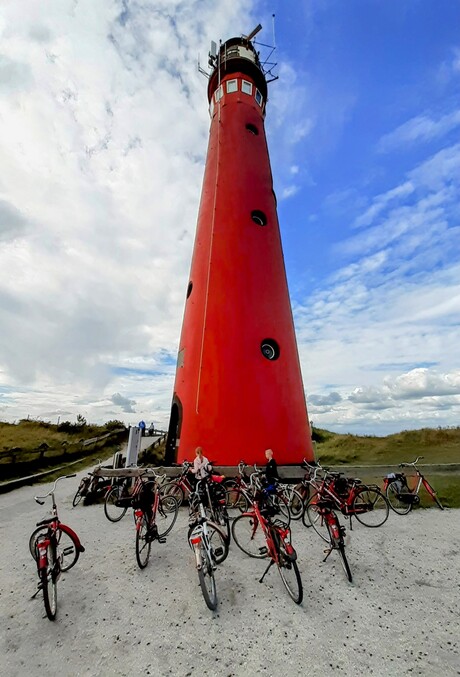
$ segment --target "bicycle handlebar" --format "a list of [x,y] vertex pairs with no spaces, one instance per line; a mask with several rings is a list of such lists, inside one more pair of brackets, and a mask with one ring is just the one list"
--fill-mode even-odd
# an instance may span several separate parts
[[[57,478],[54,483],[52,488],[46,495],[42,496],[34,496],[34,500],[41,505],[43,505],[46,498],[54,493],[58,482],[63,479],[76,477],[76,473],[72,473],[74,474],[66,475]],[[39,502],[42,501],[44,502]]]
[[416,466],[416,465],[418,461],[423,459],[425,457],[421,456],[418,456],[414,462],[410,463],[400,463],[398,467],[405,467],[412,466]]

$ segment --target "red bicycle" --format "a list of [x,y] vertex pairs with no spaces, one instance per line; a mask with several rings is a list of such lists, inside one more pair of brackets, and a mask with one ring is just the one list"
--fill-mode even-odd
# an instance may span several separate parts
[[152,542],[156,540],[160,543],[166,543],[166,537],[170,532],[176,521],[179,508],[178,502],[174,496],[162,496],[157,482],[151,481],[143,484],[133,500],[134,515],[136,530],[136,558],[138,566],[142,569],[147,566],[150,555]]
[[363,484],[360,479],[346,478],[339,472],[330,472],[318,466],[315,472],[324,471],[325,473],[316,491],[307,502],[302,518],[304,526],[308,527],[312,526],[325,542],[329,542],[324,516],[317,506],[320,501],[326,500],[332,502],[334,508],[341,511],[343,515],[350,518],[350,530],[352,526],[352,517],[355,517],[363,525],[374,529],[384,524],[388,518],[389,512],[389,505],[387,499],[377,486]]
[[39,580],[37,592],[32,596],[34,597],[42,590],[46,614],[50,620],[55,620],[57,609],[57,585],[61,572],[66,572],[76,564],[80,554],[85,551],[76,533],[69,527],[61,522],[58,515],[55,493],[56,486],[59,481],[66,478],[74,478],[76,474],[66,475],[56,479],[50,492],[43,496],[33,497],[39,505],[44,505],[46,498],[51,495],[52,503],[52,516],[37,523],[37,527],[32,534],[29,540],[29,549],[36,562]]
[[301,604],[303,597],[303,588],[299,570],[297,564],[297,554],[291,542],[291,533],[289,525],[278,519],[273,519],[274,506],[268,505],[266,493],[262,490],[256,494],[250,511],[242,514],[232,522],[232,535],[236,545],[246,554],[252,557],[262,559],[268,557],[270,561],[264,573],[259,581],[261,583],[271,567],[276,564],[279,574],[288,593],[296,604]]
[[325,551],[326,555],[323,562],[326,561],[333,550],[338,551],[345,574],[349,582],[352,582],[352,575],[345,552],[345,527],[340,524],[338,517],[333,508],[333,504],[329,501],[319,501],[316,505],[319,513],[321,514],[326,527],[329,538],[329,548]]
[[165,495],[171,495],[175,497],[180,507],[185,498],[189,498],[190,494],[194,491],[194,487],[192,485],[190,474],[191,463],[185,460],[182,465],[182,470],[179,476],[173,480],[164,484],[161,489],[162,493]]
[[409,487],[406,475],[403,473],[391,473],[384,478],[383,490],[384,490],[390,506],[395,513],[402,515],[408,514],[414,505],[420,504],[420,499],[418,495],[422,484],[425,488],[427,492],[442,511],[444,507],[439,499],[435,490],[417,467],[416,464],[424,457],[417,457],[415,461],[411,463],[403,463],[399,464],[399,468],[408,467],[413,467],[416,474],[417,480],[413,487]]

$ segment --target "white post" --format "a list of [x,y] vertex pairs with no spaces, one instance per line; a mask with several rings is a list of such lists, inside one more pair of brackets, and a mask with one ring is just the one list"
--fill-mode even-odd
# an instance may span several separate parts
[[142,432],[140,428],[136,426],[130,427],[125,467],[137,466],[137,462],[140,449],[141,443]]

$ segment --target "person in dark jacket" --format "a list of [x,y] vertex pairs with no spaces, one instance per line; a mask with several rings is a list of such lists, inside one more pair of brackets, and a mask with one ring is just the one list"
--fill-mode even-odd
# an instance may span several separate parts
[[277,464],[274,458],[273,450],[268,448],[265,452],[267,463],[265,468],[265,472],[269,488],[276,485],[276,482],[279,481],[279,477],[277,468]]

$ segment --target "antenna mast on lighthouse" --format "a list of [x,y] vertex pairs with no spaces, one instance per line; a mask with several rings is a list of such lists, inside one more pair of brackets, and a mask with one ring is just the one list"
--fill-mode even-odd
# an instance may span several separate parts
[[208,150],[180,342],[166,450],[166,463],[193,458],[196,446],[202,446],[207,457],[222,465],[236,465],[243,457],[249,462],[264,463],[264,450],[271,448],[280,464],[299,463],[303,457],[314,458],[285,269],[264,124],[268,91],[267,78],[276,79],[271,72],[274,64],[262,60],[252,41],[262,28],[260,24],[246,36],[234,37],[219,45],[212,43],[208,63],[211,70],[208,75],[208,97],[211,122]]

